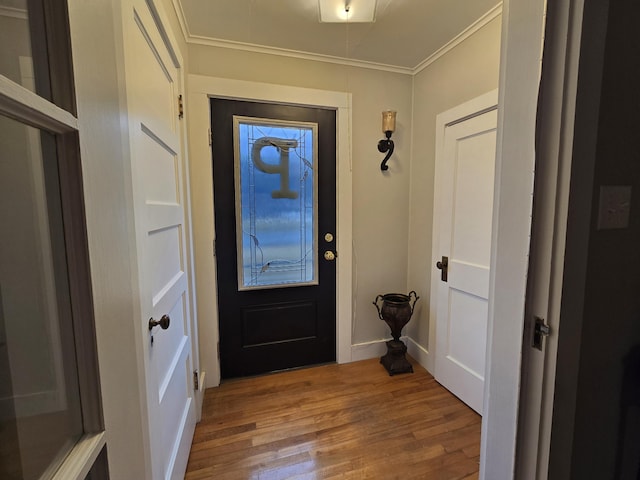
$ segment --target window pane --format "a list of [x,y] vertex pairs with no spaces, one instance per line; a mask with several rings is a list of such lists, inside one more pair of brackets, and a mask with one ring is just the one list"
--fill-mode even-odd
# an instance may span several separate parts
[[0,74],[47,99],[51,100],[45,32],[41,1],[30,1],[28,5],[26,0],[3,0],[0,10]]
[[238,264],[238,284],[240,290],[280,286],[317,285],[317,250],[316,246],[317,216],[317,124],[238,117],[234,117],[236,188],[236,209]]
[[4,231],[0,238],[0,479],[37,479],[50,477],[83,432],[82,424],[67,272],[55,136],[0,116],[0,220]]

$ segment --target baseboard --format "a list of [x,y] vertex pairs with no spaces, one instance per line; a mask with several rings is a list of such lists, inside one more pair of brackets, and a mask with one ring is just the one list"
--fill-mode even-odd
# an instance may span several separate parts
[[422,366],[431,374],[434,374],[431,355],[429,354],[428,350],[414,340],[410,337],[403,337],[403,339],[407,345],[408,352],[410,356],[414,359]]
[[[355,344],[351,346],[351,361],[354,362],[383,356],[386,352],[386,344],[391,338],[377,340]],[[432,358],[427,349],[408,336],[403,336],[399,338],[407,345],[408,354],[414,359],[430,373],[433,374]]]
[[355,344],[351,345],[351,360],[352,362],[370,359],[373,358],[380,357],[386,353],[386,342],[392,339],[390,338],[386,339],[383,339]]

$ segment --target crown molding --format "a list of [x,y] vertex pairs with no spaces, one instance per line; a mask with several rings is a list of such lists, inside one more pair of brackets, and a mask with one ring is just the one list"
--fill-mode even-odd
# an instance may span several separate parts
[[502,2],[500,2],[472,24],[446,44],[420,63],[412,70],[412,74],[416,75],[450,51],[458,45],[481,29],[493,20],[502,14]]
[[178,0],[172,0],[172,4],[178,20],[183,37],[185,42],[189,43],[189,39],[191,36],[186,19],[186,17],[180,1]]
[[333,56],[286,49],[275,47],[268,47],[260,45],[212,38],[194,35],[190,35],[187,39],[187,43],[192,44],[210,46],[266,54],[281,56],[300,59],[364,68],[379,70],[410,75],[412,74],[413,68],[397,66]]
[[8,17],[13,18],[25,20],[28,18],[27,10],[16,8],[4,6],[0,6],[0,16]]

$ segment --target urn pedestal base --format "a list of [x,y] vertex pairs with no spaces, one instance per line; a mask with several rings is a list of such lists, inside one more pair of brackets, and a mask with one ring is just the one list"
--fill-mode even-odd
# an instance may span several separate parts
[[386,342],[387,348],[387,353],[381,357],[380,362],[386,369],[390,376],[403,373],[413,373],[413,367],[406,358],[407,346],[400,340],[391,340]]

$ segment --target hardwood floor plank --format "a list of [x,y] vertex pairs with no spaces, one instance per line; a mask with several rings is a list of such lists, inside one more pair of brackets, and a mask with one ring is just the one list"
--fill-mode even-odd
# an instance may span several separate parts
[[378,359],[342,365],[329,365],[225,382],[220,387],[206,390],[202,421],[197,425],[186,474],[186,480],[311,479],[425,479],[466,480],[477,478],[480,446],[480,417],[437,383],[423,368],[413,362],[415,373],[389,377]]

